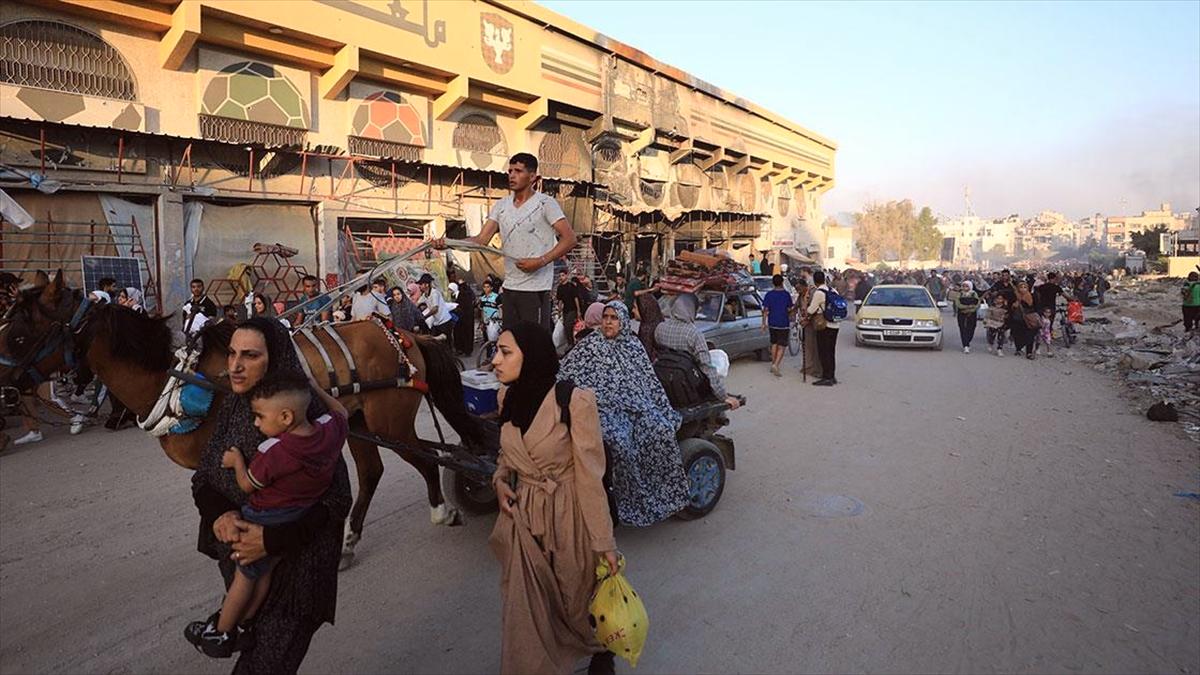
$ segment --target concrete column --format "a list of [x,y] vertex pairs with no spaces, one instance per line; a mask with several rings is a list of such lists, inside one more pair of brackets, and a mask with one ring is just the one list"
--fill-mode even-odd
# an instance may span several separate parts
[[326,202],[320,202],[317,206],[317,270],[309,272],[319,277],[324,284],[328,274],[339,274],[338,285],[348,280],[340,277],[341,271],[338,264],[338,248],[339,230],[338,215],[340,211],[336,206]]
[[155,206],[156,212],[158,243],[158,274],[161,274],[160,283],[162,294],[160,311],[164,314],[176,311],[190,295],[188,284],[190,280],[187,273],[190,261],[185,261],[184,248],[184,226],[183,199],[181,195],[175,192],[164,192],[157,198]]

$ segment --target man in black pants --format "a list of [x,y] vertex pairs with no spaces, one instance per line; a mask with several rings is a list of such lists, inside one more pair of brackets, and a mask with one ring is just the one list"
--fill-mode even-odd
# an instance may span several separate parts
[[556,300],[559,304],[560,313],[568,345],[574,346],[574,326],[580,314],[577,285],[565,269],[558,273],[558,283],[556,291]]
[[[822,377],[814,382],[814,386],[831,386],[837,384],[835,373],[835,353],[839,327],[839,321],[826,319],[826,327],[815,331],[818,355],[822,370]],[[831,290],[826,281],[825,273],[819,270],[813,273],[814,291],[806,313],[811,317],[824,314],[827,295]]]

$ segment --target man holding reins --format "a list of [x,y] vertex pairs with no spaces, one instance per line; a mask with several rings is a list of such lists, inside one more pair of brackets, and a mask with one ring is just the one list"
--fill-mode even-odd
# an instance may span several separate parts
[[[509,188],[513,193],[495,203],[480,233],[467,241],[487,246],[498,232],[505,257],[505,270],[502,325],[507,329],[522,321],[538,323],[550,332],[554,329],[551,309],[554,261],[566,255],[576,245],[576,235],[558,203],[551,196],[533,190],[537,177],[538,160],[530,153],[519,153],[510,158],[508,170]],[[445,248],[445,238],[433,240],[434,248]]]

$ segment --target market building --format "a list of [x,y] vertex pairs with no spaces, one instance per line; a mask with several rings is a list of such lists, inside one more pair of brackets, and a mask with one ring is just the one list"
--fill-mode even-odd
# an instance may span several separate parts
[[[18,271],[62,266],[77,274],[80,254],[131,256],[142,260],[148,288],[168,310],[182,302],[190,277],[242,279],[256,241],[297,249],[293,262],[331,283],[431,235],[465,236],[478,231],[492,202],[506,192],[507,157],[524,150],[540,157],[544,191],[557,196],[582,241],[576,263],[612,271],[617,264],[642,263],[654,267],[680,250],[716,245],[743,259],[754,250],[780,261],[825,253],[820,197],[833,186],[836,145],[827,138],[535,4],[484,0],[433,2],[410,0],[44,0],[0,5],[0,187],[36,221],[25,231],[3,223],[0,268]],[[294,294],[295,276],[254,268],[270,294]]]

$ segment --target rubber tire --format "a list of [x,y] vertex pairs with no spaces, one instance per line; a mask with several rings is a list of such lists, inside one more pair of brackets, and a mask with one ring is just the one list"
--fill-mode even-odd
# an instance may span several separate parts
[[498,502],[494,491],[490,485],[480,486],[478,482],[466,477],[460,472],[444,469],[441,471],[452,475],[453,503],[470,515],[486,515],[498,511]]
[[[788,354],[793,357],[798,355],[803,347],[802,342],[798,339],[794,341],[792,339],[792,330],[789,326],[789,341],[787,347]],[[793,350],[793,344],[797,345]]]
[[[705,516],[715,509],[723,494],[726,478],[726,467],[724,458],[719,449],[713,443],[701,438],[687,438],[679,442],[685,475],[689,476],[689,504],[675,516],[682,520],[694,520]],[[705,458],[715,460],[717,468],[717,487],[711,501],[702,507],[695,507],[690,503],[691,485],[690,473],[694,463]]]

